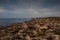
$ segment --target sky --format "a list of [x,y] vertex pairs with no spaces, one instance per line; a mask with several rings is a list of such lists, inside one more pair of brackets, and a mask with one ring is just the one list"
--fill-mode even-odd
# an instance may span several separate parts
[[38,17],[53,17],[57,16],[60,17],[60,0],[0,0],[0,18],[30,18],[35,17],[33,18]]

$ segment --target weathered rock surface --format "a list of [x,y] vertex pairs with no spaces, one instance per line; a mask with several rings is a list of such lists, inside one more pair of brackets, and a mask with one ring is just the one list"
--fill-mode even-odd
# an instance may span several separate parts
[[16,23],[9,25],[8,25],[4,27],[0,27],[0,40],[47,40],[49,37],[51,40],[54,39],[55,40],[55,38],[56,35],[58,35],[56,38],[58,38],[59,40],[60,34],[60,17],[49,17],[47,18],[34,18],[26,22],[22,23]]

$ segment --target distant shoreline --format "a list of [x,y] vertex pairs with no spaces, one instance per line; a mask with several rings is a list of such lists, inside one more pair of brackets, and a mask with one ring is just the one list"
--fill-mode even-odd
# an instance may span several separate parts
[[[33,18],[27,21],[26,21],[19,23],[13,23],[9,25],[3,26],[0,27],[0,33],[1,31],[0,35],[0,39],[3,40],[12,39],[10,40],[15,39],[13,40],[17,39],[21,40],[20,39],[22,40],[23,39],[29,39],[27,40],[32,39],[37,39],[35,38],[39,39],[43,38],[41,39],[49,39],[51,36],[51,39],[53,39],[55,38],[55,35],[57,39],[57,35],[59,39],[60,35],[60,30],[59,32],[60,28],[60,17],[47,17],[45,18]],[[54,37],[54,38],[53,38],[53,37]]]
[[20,20],[18,19],[30,19],[28,20],[27,20],[20,22],[13,22],[9,24],[4,25],[0,25],[0,27],[3,26],[5,26],[16,23],[21,23],[26,21],[26,22],[30,20],[33,19],[47,19],[52,18],[56,18],[60,19],[60,17],[39,17],[41,18],[38,17],[36,18],[0,18],[0,20],[5,20],[3,19],[7,20],[5,19],[9,20],[14,19],[15,20],[16,19]]
[[11,24],[15,23],[19,23],[30,20],[30,18],[0,18],[0,26],[10,25]]

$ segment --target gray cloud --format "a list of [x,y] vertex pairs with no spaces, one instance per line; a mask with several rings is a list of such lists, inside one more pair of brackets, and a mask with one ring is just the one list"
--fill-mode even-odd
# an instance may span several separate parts
[[[2,13],[8,13],[6,14],[10,13],[11,15],[14,14],[15,15],[14,18],[16,16],[16,17],[20,15],[22,14],[23,14],[22,17],[23,15],[26,16],[25,14],[27,14],[31,16],[32,17],[42,17],[46,16],[44,17],[49,16],[60,16],[60,0],[0,0],[0,15]],[[19,15],[15,16],[17,15],[15,14],[19,14]],[[4,14],[2,14],[2,15],[3,15]],[[8,16],[8,15],[7,14],[7,16]]]

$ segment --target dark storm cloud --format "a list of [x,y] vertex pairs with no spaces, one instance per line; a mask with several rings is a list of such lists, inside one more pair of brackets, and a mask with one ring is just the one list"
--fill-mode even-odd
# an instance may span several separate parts
[[[35,17],[42,17],[42,16],[59,16],[60,15],[60,0],[0,0],[0,14],[2,15],[0,17],[6,16],[6,17],[9,16],[9,17],[13,17],[13,16],[15,17],[18,16],[18,17],[21,17],[19,16],[19,13],[22,17],[24,16],[24,17],[27,17],[27,15],[30,15],[31,16],[31,15]],[[6,15],[9,14],[12,15],[12,16]],[[4,13],[6,13],[4,14]],[[25,14],[26,14],[26,15]]]
[[[59,5],[60,4],[60,0],[0,0],[0,6],[5,6],[6,5],[7,6],[12,5],[16,5],[20,6],[24,4],[22,3],[26,3],[26,5],[30,5],[31,7],[32,4],[44,7],[50,7],[48,6],[52,7],[51,6]],[[39,3],[40,3],[40,4],[39,5]]]

